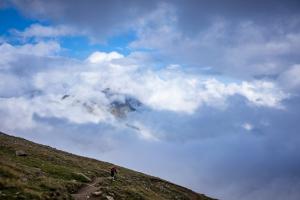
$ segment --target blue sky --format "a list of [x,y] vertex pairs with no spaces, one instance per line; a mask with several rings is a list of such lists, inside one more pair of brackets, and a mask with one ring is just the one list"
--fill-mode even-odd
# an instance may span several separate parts
[[[120,1],[42,1],[34,0],[22,1],[0,1],[0,123],[1,131],[29,139],[77,154],[111,162],[163,178],[216,198],[228,200],[273,199],[299,199],[300,193],[299,127],[300,91],[300,22],[298,1],[255,1],[247,2],[235,0],[217,1]],[[133,102],[134,110],[125,106]]]
[[[91,41],[88,36],[81,34],[69,36],[57,37],[56,40],[58,40],[61,46],[61,47],[65,49],[64,56],[74,57],[79,59],[83,59],[87,57],[94,51],[101,51],[106,52],[117,51],[127,56],[130,52],[130,48],[128,46],[129,43],[136,39],[136,35],[134,31],[129,30],[121,34],[109,36],[104,40],[98,43]],[[17,45],[23,44],[24,41],[20,40],[14,36],[13,30],[22,31],[34,24],[38,24],[44,26],[51,26],[52,23],[51,20],[41,19],[42,20],[37,19],[29,18],[24,15],[14,8],[10,7],[5,7],[1,9],[0,16],[0,20],[1,25],[0,30],[2,37],[6,37],[7,40],[11,43]],[[32,37],[27,39],[33,39]],[[30,42],[34,42],[34,40]]]
[[34,20],[26,18],[19,13],[16,9],[10,8],[4,8],[2,9],[1,10],[1,34],[7,34],[7,32],[11,29],[24,29],[31,24],[37,22],[37,20]]

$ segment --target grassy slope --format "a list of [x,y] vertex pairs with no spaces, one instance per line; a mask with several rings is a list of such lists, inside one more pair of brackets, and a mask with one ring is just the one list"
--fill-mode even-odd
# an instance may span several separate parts
[[[75,192],[86,183],[90,181],[78,173],[82,173],[92,179],[96,177],[103,177],[102,188],[104,193],[113,195],[117,199],[191,199],[208,200],[212,199],[194,192],[190,190],[155,177],[150,176],[124,168],[118,166],[119,172],[118,180],[112,183],[107,177],[109,177],[109,170],[112,164],[71,154],[46,146],[37,144],[20,138],[9,136],[0,132],[0,199],[72,199],[71,193]],[[14,155],[16,150],[24,150],[29,155],[24,157]]]

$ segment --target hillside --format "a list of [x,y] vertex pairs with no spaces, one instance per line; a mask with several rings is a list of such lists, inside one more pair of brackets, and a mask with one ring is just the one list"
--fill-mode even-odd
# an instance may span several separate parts
[[79,156],[65,152],[46,146],[34,143],[24,139],[10,136],[0,132],[0,199],[75,199],[79,200],[84,199],[105,199],[109,200],[128,199],[132,200],[137,199],[153,199],[157,200],[168,199],[186,199],[209,200],[213,199],[205,196],[206,195],[199,194],[188,189],[158,178],[117,166],[119,172],[115,181],[110,180],[109,170],[113,164]]

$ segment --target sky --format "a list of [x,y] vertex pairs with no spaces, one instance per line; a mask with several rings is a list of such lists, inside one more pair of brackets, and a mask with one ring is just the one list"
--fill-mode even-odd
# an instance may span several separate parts
[[[0,0],[0,125],[1,131],[70,152],[110,162],[162,178],[222,200],[277,200],[281,199],[298,200],[300,196],[300,14],[300,2],[291,0],[281,1],[273,0],[249,1],[227,0],[221,1],[185,0],[155,0],[151,1],[129,0],[91,1],[63,0],[42,1],[36,0]],[[118,117],[110,111],[112,101],[124,102],[129,97],[140,102],[141,106],[136,111],[127,113],[125,117]],[[103,92],[108,88],[112,95]]]

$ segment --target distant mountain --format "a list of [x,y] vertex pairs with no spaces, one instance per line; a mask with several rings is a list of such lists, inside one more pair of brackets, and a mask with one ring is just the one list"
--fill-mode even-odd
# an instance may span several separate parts
[[[106,88],[106,89],[102,91],[105,95],[108,100],[109,100],[109,104],[105,109],[109,111],[113,116],[119,119],[121,119],[126,118],[128,113],[133,112],[134,112],[140,109],[143,105],[139,100],[129,95],[120,93],[114,92],[109,88]],[[68,99],[71,98],[75,105],[79,105],[79,104],[83,106],[87,112],[92,113],[94,113],[96,109],[104,105],[99,105],[98,102],[86,100],[80,100],[75,96],[73,96],[69,94],[66,94],[62,96],[60,100],[63,101]]]
[[0,132],[0,200],[23,199],[28,199],[32,200],[37,199],[58,199],[56,200],[71,199],[80,200],[87,199],[124,200],[122,199],[135,200],[162,200],[166,199],[189,200],[213,200],[204,195],[194,192],[188,189],[158,178],[117,166],[118,173],[115,181],[111,181],[109,171],[113,164],[79,156],[55,149],[48,146],[37,144],[21,138],[10,136]]
[[134,112],[138,110],[143,104],[137,99],[128,95],[119,93],[113,92],[108,88],[102,91],[106,96],[107,98],[111,100],[110,107],[110,111],[115,117],[120,118],[125,118],[129,112]]

